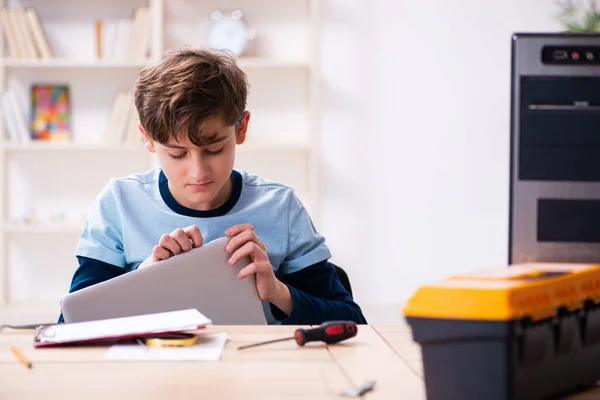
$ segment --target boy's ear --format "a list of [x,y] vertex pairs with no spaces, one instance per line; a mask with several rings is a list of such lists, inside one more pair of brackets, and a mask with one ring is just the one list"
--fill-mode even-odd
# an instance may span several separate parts
[[154,145],[152,140],[147,133],[140,122],[138,122],[138,128],[140,131],[144,139],[145,145],[148,151],[154,153],[155,151]]
[[244,111],[241,121],[238,125],[236,133],[236,144],[240,145],[244,143],[246,139],[246,132],[247,134],[248,125],[250,117],[250,112],[248,111]]

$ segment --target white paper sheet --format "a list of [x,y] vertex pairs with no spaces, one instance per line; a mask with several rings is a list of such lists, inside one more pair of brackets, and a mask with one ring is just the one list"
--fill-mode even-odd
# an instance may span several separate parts
[[227,332],[221,333],[203,333],[199,334],[198,342],[196,345],[184,347],[165,347],[161,348],[149,347],[139,344],[121,344],[111,346],[107,352],[104,358],[108,360],[125,361],[216,361],[220,359],[227,339]]

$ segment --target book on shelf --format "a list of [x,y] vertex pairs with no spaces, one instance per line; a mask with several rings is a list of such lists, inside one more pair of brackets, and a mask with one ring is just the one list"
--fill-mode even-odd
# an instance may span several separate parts
[[130,54],[133,59],[138,60],[143,60],[147,58],[148,51],[150,47],[151,37],[151,15],[149,7],[140,7],[135,10],[133,22],[133,31],[131,36],[130,49]]
[[115,95],[106,127],[104,137],[104,141],[111,144],[128,143],[142,143],[142,136],[137,126],[139,118],[133,99],[131,91],[119,90]]
[[[112,20],[96,20],[90,17],[90,25],[93,26],[95,43],[89,43],[96,48],[96,58],[104,60],[133,61],[146,61],[150,53],[152,34],[152,14],[149,7],[136,7],[131,18]],[[1,7],[0,12],[0,23],[7,50],[7,56],[16,59],[40,59],[45,60],[52,59],[53,55],[44,29],[38,14],[34,8],[15,8]]]
[[35,9],[31,8],[10,8],[4,7],[0,9],[0,22],[2,26],[2,31],[8,51],[8,56],[21,59],[49,59],[53,56],[38,15]]
[[6,124],[8,137],[12,143],[26,143],[31,141],[30,131],[28,122],[29,120],[28,116],[29,110],[26,101],[26,94],[23,87],[14,79],[10,79],[8,83],[8,87],[2,95],[2,112]]
[[23,143],[31,141],[28,131],[25,116],[19,106],[14,91],[8,90],[3,93],[2,100],[2,110],[5,118],[7,130],[11,141],[15,143]]
[[151,13],[149,7],[137,7],[134,12],[133,18],[113,20],[105,20],[99,21],[102,29],[97,29],[96,34],[96,46],[102,49],[100,58],[105,60],[134,61],[145,61],[150,53],[151,41]]

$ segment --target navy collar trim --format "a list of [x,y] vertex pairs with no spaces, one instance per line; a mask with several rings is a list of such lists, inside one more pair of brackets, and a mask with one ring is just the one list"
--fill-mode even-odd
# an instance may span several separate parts
[[233,181],[231,197],[222,205],[212,210],[197,210],[186,207],[178,203],[172,195],[168,187],[168,181],[163,171],[161,169],[159,177],[159,189],[162,199],[171,210],[178,214],[191,217],[197,217],[202,218],[223,216],[229,212],[236,204],[240,197],[242,189],[242,175],[237,171],[233,169],[231,176]]

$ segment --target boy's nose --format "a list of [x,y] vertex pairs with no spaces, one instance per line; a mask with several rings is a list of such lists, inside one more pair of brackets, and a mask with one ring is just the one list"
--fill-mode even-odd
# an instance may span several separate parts
[[197,182],[201,182],[203,179],[209,175],[209,169],[207,163],[201,158],[197,158],[199,159],[194,160],[190,169],[190,173],[191,177],[195,179]]

